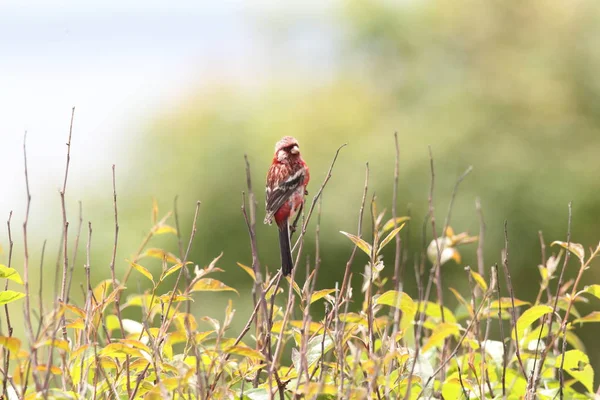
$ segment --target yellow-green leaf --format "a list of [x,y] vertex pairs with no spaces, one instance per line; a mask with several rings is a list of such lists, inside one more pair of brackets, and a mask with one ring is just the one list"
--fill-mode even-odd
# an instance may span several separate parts
[[294,290],[300,298],[301,296],[302,298],[302,294],[298,284],[294,281],[292,283],[292,279],[291,275],[288,275],[286,278],[289,284],[290,283],[291,283]]
[[421,351],[425,352],[434,347],[441,345],[445,340],[445,339],[451,335],[459,335],[459,327],[455,324],[445,323],[441,323],[433,330],[431,335],[428,340],[423,347]]
[[16,353],[19,349],[21,345],[21,341],[17,338],[13,337],[0,336],[0,346],[5,348],[12,352],[12,353]]
[[322,289],[324,290],[320,290],[313,293],[311,297],[311,304],[334,292],[335,292],[335,289]]
[[75,329],[82,330],[86,327],[83,319],[81,318],[79,318],[74,321],[66,325],[66,328],[70,328]]
[[[525,330],[529,328],[535,321],[544,315],[552,312],[553,308],[547,305],[538,305],[530,308],[524,311],[522,315],[518,318],[516,330],[518,334],[519,340],[523,337]],[[513,328],[511,335],[514,340],[515,336],[515,332]]]
[[422,302],[418,311],[423,312],[429,317],[441,320],[442,316],[442,308],[444,313],[444,322],[451,323],[457,323],[454,313],[444,306],[445,307],[440,308],[440,305],[436,303],[427,301],[425,305]]
[[167,262],[173,263],[177,263],[181,262],[176,256],[171,253],[165,251],[161,249],[154,248],[150,248],[141,256],[144,257],[150,257],[157,258],[161,260],[166,259]]
[[131,267],[142,274],[144,276],[148,279],[154,284],[154,280],[152,275],[149,271],[149,270],[142,266],[136,263],[130,262]]
[[390,290],[379,296],[375,301],[376,304],[389,306],[399,308],[403,313],[402,319],[400,325],[400,329],[407,329],[412,323],[417,311],[417,305],[410,296],[403,292],[399,292],[394,290]]
[[177,235],[177,231],[175,228],[168,225],[163,225],[159,227],[154,231],[155,236],[156,235],[165,234],[169,233]]
[[2,305],[10,303],[25,297],[25,294],[23,293],[10,290],[6,290],[1,292],[0,293],[0,305]]
[[263,354],[259,351],[246,346],[236,345],[238,346],[232,346],[225,350],[226,353],[238,355],[249,358],[255,360],[264,360]]
[[[565,352],[564,359],[563,369],[572,376],[584,386],[588,392],[593,393],[593,388],[594,372],[592,366],[590,365],[588,356],[584,352],[575,349]],[[560,368],[561,364],[563,361],[563,355],[561,354],[556,359],[555,368]]]
[[160,279],[161,282],[167,277],[182,268],[183,264],[182,263],[178,263],[174,265],[166,270],[163,274]]
[[243,269],[253,279],[253,281],[256,281],[256,278],[254,270],[251,268],[238,262],[237,261],[237,265]]
[[190,292],[205,291],[232,291],[239,294],[237,290],[227,285],[222,282],[215,279],[209,278],[202,278],[195,282],[192,287]]
[[484,278],[478,273],[472,270],[470,272],[473,278],[485,293],[486,290],[487,292],[488,286]]
[[583,317],[575,319],[572,323],[574,324],[577,323],[596,322],[600,322],[600,313],[599,311],[595,311]]
[[400,232],[400,230],[404,227],[405,223],[402,223],[401,225],[390,232],[387,236],[381,243],[379,246],[378,253],[393,239],[394,239],[396,235]]
[[[490,305],[491,310],[492,309],[497,309],[501,306],[502,309],[505,310],[509,308],[512,308],[512,299],[509,297],[502,297],[504,298],[500,298],[500,301],[496,300],[492,301]],[[517,307],[525,305],[529,305],[532,303],[524,301],[515,298],[514,303],[515,307]]]
[[129,346],[123,343],[114,342],[109,344],[108,344],[100,351],[100,355],[108,357],[119,358],[125,357],[128,355],[134,357],[143,357],[139,349]]
[[398,225],[407,221],[411,218],[407,216],[402,216],[404,217],[400,217],[392,218],[385,223],[382,229],[383,232],[386,232],[394,227],[394,225]]
[[339,232],[341,233],[347,237],[366,254],[371,257],[372,246],[368,243],[362,239],[355,235],[342,231]]
[[585,287],[584,292],[589,293],[596,297],[600,299],[600,285],[598,284],[594,284]]
[[65,351],[69,351],[69,344],[66,340],[60,339],[48,339],[39,343],[38,343],[33,347],[38,348],[45,346],[48,346],[64,350]]
[[4,265],[0,264],[0,279],[8,279],[13,281],[19,284],[23,284],[23,282],[18,272],[13,268],[8,267]]
[[578,257],[582,263],[584,262],[585,254],[585,250],[584,248],[581,244],[577,243],[570,243],[559,241],[555,241],[551,244],[552,246],[556,244],[570,251]]

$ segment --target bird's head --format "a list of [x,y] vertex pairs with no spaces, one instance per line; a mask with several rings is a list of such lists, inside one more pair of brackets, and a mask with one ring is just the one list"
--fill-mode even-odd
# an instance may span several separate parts
[[288,162],[297,158],[300,157],[300,153],[298,141],[294,137],[286,136],[276,143],[275,147],[275,151],[274,158],[281,163]]

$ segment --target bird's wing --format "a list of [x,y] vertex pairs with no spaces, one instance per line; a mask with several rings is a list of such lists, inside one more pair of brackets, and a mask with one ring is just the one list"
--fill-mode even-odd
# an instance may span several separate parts
[[305,169],[302,168],[282,182],[273,187],[267,186],[266,193],[266,215],[264,223],[271,224],[274,215],[277,211],[292,195],[304,182],[305,176]]

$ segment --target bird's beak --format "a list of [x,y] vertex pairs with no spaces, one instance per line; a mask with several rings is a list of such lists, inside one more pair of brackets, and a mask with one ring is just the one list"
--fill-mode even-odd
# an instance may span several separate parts
[[290,153],[295,155],[298,154],[299,154],[299,147],[296,145],[291,148]]

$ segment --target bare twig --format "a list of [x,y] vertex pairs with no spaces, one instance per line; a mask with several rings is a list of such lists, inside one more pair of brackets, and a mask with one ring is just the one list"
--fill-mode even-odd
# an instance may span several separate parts
[[505,221],[504,226],[504,232],[505,246],[503,254],[502,264],[508,289],[511,300],[512,305],[511,310],[511,315],[512,321],[515,337],[515,346],[516,356],[521,372],[524,376],[526,380],[528,379],[521,356],[520,352],[518,335],[517,324],[515,301],[514,290],[512,283],[509,267],[508,235],[508,230],[507,221]]
[[[364,209],[368,189],[369,177],[369,165],[370,164],[366,163],[365,172],[365,181],[363,190],[363,194],[360,207],[358,220],[357,235],[359,238],[362,237],[362,229]],[[349,284],[350,270],[357,251],[358,247],[355,245],[349,258],[347,262],[340,292],[340,299],[345,299],[345,294],[349,289]]]

